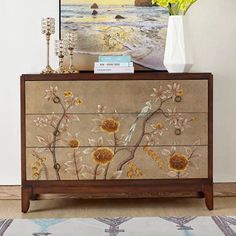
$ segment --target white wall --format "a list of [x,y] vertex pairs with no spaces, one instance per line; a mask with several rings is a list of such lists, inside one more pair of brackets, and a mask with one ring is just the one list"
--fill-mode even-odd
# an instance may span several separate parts
[[[0,36],[0,72],[1,76],[0,95],[0,118],[1,116],[0,125],[0,184],[20,184],[20,113],[19,109],[20,105],[20,75],[24,73],[39,73],[45,66],[46,60],[45,55],[45,39],[41,34],[41,18],[47,16],[52,16],[59,20],[58,0],[1,0],[0,7],[0,27],[1,31]],[[52,65],[56,66],[55,58],[53,55],[54,62],[53,60]],[[58,31],[54,36],[53,40],[58,37]]]
[[191,10],[189,16],[191,37],[193,44],[195,59],[195,65],[193,69],[194,72],[201,71],[208,71],[214,73],[214,178],[216,182],[226,181],[229,182],[236,182],[236,153],[234,148],[236,148],[236,127],[235,123],[236,119],[236,47],[235,43],[236,31],[236,13],[235,15],[236,4],[236,0],[200,0]]
[[[45,42],[40,33],[40,19],[44,16],[51,16],[58,19],[58,0],[1,0],[0,13],[0,51],[1,55],[0,64],[1,71],[0,110],[0,184],[5,185],[20,184],[20,120],[19,107],[20,105],[19,94],[20,74],[24,73],[39,73],[45,64]],[[214,178],[216,182],[228,182],[232,181],[236,182],[236,173],[235,169],[236,163],[235,143],[236,137],[236,93],[236,48],[235,44],[236,32],[236,13],[235,15],[236,4],[236,0],[200,0],[191,10],[189,15],[190,35],[192,39],[195,58],[194,72],[212,72],[215,77],[215,84],[214,107],[215,111],[214,128]],[[51,64],[56,65],[55,56]],[[58,33],[54,36],[54,40]]]

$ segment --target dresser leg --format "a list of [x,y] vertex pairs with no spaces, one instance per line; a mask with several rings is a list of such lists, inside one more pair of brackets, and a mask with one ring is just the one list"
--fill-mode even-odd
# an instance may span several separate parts
[[22,187],[22,197],[21,201],[22,211],[23,213],[27,213],[29,209],[30,205],[30,199],[32,195],[32,188],[30,187]]
[[213,210],[214,208],[213,192],[213,185],[208,185],[204,187],[205,202],[207,207],[209,210]]

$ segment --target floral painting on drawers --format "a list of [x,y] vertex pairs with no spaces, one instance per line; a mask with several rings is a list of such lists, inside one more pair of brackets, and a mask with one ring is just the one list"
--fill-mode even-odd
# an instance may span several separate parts
[[[100,180],[123,179],[136,179],[201,178],[207,177],[207,149],[208,141],[207,132],[208,126],[207,101],[207,81],[151,81],[97,81],[80,81],[66,82],[62,81],[46,82],[26,82],[26,96],[30,97],[37,90],[37,99],[25,105],[27,114],[26,123],[27,129],[32,131],[26,134],[27,151],[27,179],[38,180]],[[197,94],[200,89],[203,95],[198,97]]]

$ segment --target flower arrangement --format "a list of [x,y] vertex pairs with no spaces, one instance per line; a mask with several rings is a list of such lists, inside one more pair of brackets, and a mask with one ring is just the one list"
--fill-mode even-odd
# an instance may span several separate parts
[[160,6],[168,9],[170,15],[185,15],[189,9],[197,0],[152,0],[152,4],[154,5],[158,5]]

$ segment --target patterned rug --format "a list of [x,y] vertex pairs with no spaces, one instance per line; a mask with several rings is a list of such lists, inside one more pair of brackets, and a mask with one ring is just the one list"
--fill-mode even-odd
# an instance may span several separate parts
[[236,217],[224,216],[215,216],[213,217],[170,217],[136,218],[125,217],[107,218],[97,218],[75,219],[33,219],[29,220],[7,219],[0,219],[0,236],[43,236],[47,235],[58,236],[173,236],[236,236]]

